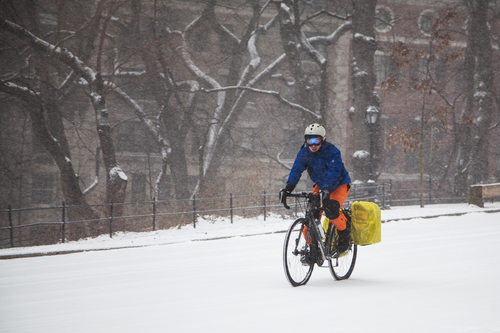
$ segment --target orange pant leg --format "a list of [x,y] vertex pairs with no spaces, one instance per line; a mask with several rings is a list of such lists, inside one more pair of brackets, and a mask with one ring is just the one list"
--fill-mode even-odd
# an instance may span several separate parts
[[[343,184],[338,187],[332,192],[330,194],[330,199],[338,202],[341,208],[350,192],[350,184]],[[341,211],[339,211],[339,218],[332,220],[330,220],[335,226],[338,230],[345,230],[346,226],[347,219]],[[319,193],[320,189],[317,185],[315,185],[312,193]]]

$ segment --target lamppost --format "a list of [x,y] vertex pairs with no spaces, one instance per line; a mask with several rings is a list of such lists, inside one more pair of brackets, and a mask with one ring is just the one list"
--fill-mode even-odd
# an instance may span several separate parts
[[366,121],[369,125],[370,145],[370,150],[369,154],[370,158],[370,169],[369,180],[373,180],[374,176],[373,171],[373,127],[376,123],[378,119],[379,115],[379,110],[375,107],[370,105],[366,111]]

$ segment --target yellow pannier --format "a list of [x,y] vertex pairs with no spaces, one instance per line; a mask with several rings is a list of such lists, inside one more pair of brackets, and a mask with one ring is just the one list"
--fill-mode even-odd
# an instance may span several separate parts
[[353,240],[356,245],[367,245],[381,242],[381,214],[379,206],[373,202],[355,201],[352,205],[351,209],[352,227],[352,236]]

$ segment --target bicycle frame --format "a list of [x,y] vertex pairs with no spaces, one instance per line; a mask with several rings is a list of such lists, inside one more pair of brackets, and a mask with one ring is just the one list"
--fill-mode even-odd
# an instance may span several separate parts
[[[345,252],[339,253],[335,248],[335,238],[337,234],[336,228],[330,222],[324,240],[319,228],[324,228],[315,217],[323,210],[321,200],[315,200],[318,196],[309,192],[301,192],[297,193],[288,193],[285,197],[280,196],[281,201],[285,207],[289,208],[286,202],[286,197],[288,196],[307,199],[305,213],[305,217],[298,219],[291,224],[285,237],[283,260],[286,276],[289,282],[294,286],[305,285],[311,276],[315,264],[321,267],[326,259],[328,262],[330,271],[336,280],[343,280],[349,278],[353,270],[355,264],[357,252],[357,247],[352,241],[349,247]],[[348,220],[350,221],[350,217],[349,210],[347,209],[342,211],[349,216]],[[319,201],[319,207],[315,203]]]
[[[307,221],[307,228],[308,228],[306,237],[311,237],[311,242],[317,244],[321,254],[321,261],[332,259],[332,255],[331,250],[325,244],[331,244],[334,232],[334,227],[330,224],[326,233],[325,234],[325,240],[323,243],[323,238],[321,235],[319,228],[322,228],[321,224],[317,224],[314,215],[320,212],[324,211],[323,206],[321,199],[319,200],[320,206],[315,208],[314,204],[313,199],[315,195],[310,192],[302,192],[298,193],[293,193],[287,196],[294,197],[305,198],[307,199],[305,217]],[[284,203],[286,205],[286,198]]]

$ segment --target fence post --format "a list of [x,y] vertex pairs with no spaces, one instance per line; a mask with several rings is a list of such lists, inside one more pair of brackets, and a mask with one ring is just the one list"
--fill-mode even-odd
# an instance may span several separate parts
[[392,179],[389,180],[390,184],[390,205],[392,208],[392,200],[393,196],[392,189]]
[[196,198],[195,200],[196,195],[193,195],[193,225],[195,229],[196,227]]
[[382,205],[384,208],[385,210],[385,183],[382,183]]
[[233,197],[231,192],[230,194],[230,219],[232,225],[233,223]]
[[156,229],[156,195],[153,199],[153,231],[157,230]]
[[62,204],[62,223],[63,221],[62,230],[62,243],[65,243],[65,227],[66,223],[65,218],[65,201],[63,201]]
[[111,201],[110,204],[110,238],[112,238],[112,233],[113,233],[112,229],[113,219],[113,201]]
[[429,203],[427,204],[431,204],[432,202],[432,180],[430,175],[429,178]]
[[10,243],[11,247],[14,247],[13,237],[13,233],[12,216],[12,210],[11,205],[8,205],[9,212],[8,216],[9,220],[10,232]]
[[264,221],[266,221],[266,192],[264,189],[264,195],[263,199],[264,203]]

